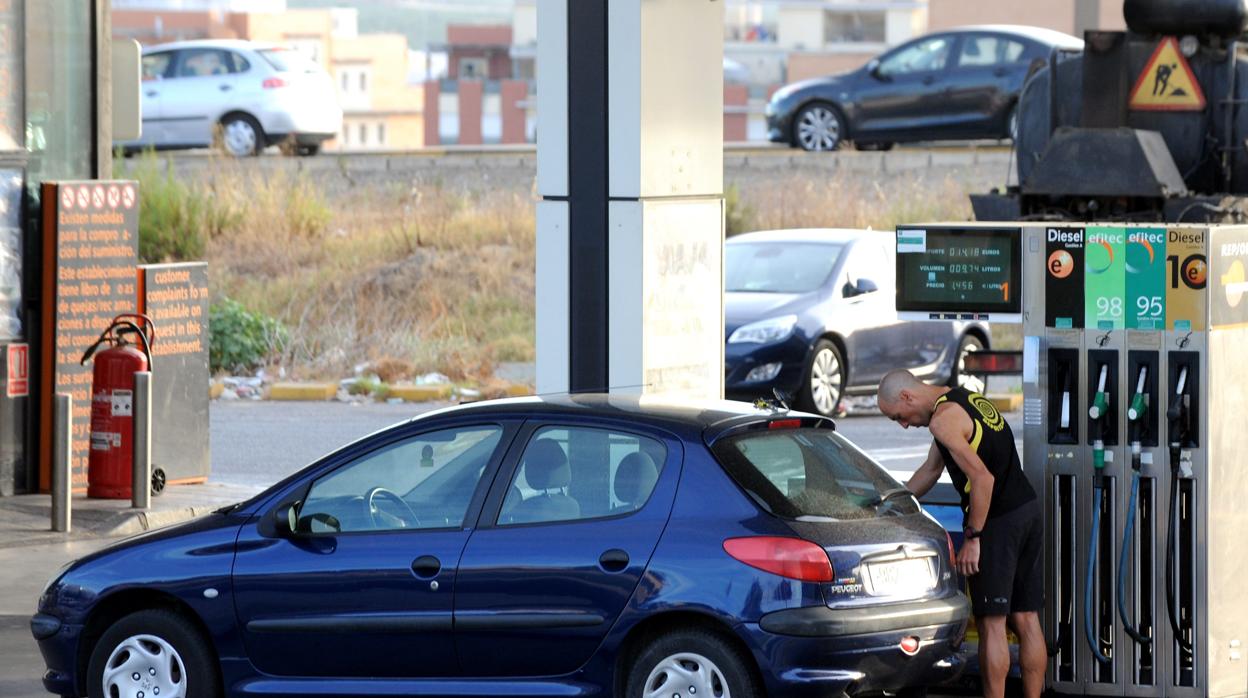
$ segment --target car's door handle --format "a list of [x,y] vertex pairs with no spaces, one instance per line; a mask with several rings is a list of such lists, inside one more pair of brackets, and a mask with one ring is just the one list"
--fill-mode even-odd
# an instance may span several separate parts
[[219,84],[219,89],[224,92],[229,91],[233,88],[230,85],[226,84],[221,84],[220,86]]
[[922,78],[922,83],[925,85],[930,85],[934,83],[936,79],[935,76],[929,75]]
[[441,564],[438,558],[430,555],[425,555],[418,558],[412,563],[411,567],[416,576],[422,579],[430,579],[438,575],[441,568]]
[[629,560],[629,556],[624,550],[618,549],[611,549],[606,551],[600,556],[599,561],[601,568],[608,572],[618,572],[623,570],[628,566]]
[[154,90],[153,90],[145,92],[146,96],[151,97],[156,97],[158,96],[158,92]]
[[1009,70],[1005,67],[1001,67],[994,70],[994,76],[998,77],[1002,77],[1008,74]]

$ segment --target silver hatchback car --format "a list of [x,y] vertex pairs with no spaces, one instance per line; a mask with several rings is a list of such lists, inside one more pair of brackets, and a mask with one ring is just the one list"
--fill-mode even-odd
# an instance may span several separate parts
[[200,40],[168,43],[144,48],[142,60],[142,138],[118,144],[129,152],[149,147],[160,149],[198,148],[218,145],[233,156],[255,155],[271,144],[287,146],[289,151],[303,155],[317,154],[323,142],[335,137],[341,129],[342,113],[331,77],[318,65],[289,48],[277,45],[238,40]]

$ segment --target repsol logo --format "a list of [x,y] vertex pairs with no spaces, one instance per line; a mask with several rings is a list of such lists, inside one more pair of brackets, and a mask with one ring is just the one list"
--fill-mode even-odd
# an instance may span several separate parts
[[1070,230],[1054,228],[1047,229],[1047,241],[1052,242],[1071,243],[1082,244],[1084,240],[1084,230]]
[[1173,230],[1169,231],[1168,242],[1173,243],[1197,244],[1204,245],[1204,238],[1203,233]]

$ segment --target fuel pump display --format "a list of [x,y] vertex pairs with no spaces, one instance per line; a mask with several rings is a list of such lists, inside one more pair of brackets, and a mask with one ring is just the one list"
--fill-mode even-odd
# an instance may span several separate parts
[[[1248,226],[1150,226],[1103,224],[1093,226],[1025,224],[1008,231],[1000,224],[983,224],[979,233],[1017,240],[1021,249],[1019,300],[1023,335],[1023,469],[1036,491],[1045,493],[1046,607],[1043,623],[1051,645],[1046,687],[1057,694],[1155,697],[1248,696],[1248,554],[1243,544],[1248,526],[1248,424],[1248,257]],[[918,275],[898,275],[898,308],[915,316],[949,310],[924,303]],[[957,313],[1000,312],[966,297]],[[914,227],[937,232],[941,225]]]

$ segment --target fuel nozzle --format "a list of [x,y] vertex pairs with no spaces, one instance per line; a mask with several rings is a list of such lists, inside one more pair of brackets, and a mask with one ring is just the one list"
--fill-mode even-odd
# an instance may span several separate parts
[[1140,365],[1138,374],[1136,388],[1131,399],[1127,414],[1130,433],[1131,444],[1132,468],[1138,471],[1141,466],[1141,447],[1142,433],[1148,408],[1148,400],[1145,391],[1148,369],[1148,365]]
[[1059,418],[1059,425],[1062,430],[1066,430],[1070,429],[1071,423],[1071,401],[1072,379],[1069,371],[1065,373],[1063,384],[1063,389],[1061,395],[1061,406]]
[[1188,373],[1188,366],[1181,366],[1175,384],[1175,390],[1172,396],[1166,414],[1169,425],[1170,441],[1169,445],[1172,451],[1177,450],[1186,437],[1188,414],[1188,391],[1187,387]]
[[[1108,373],[1108,364],[1102,364],[1100,370],[1097,389],[1088,412],[1089,416],[1092,421],[1093,437],[1093,463],[1098,473],[1105,467],[1105,448],[1103,438],[1103,426],[1102,421],[1108,410],[1109,400],[1106,388]],[[1063,397],[1063,414],[1068,410],[1068,392]]]

